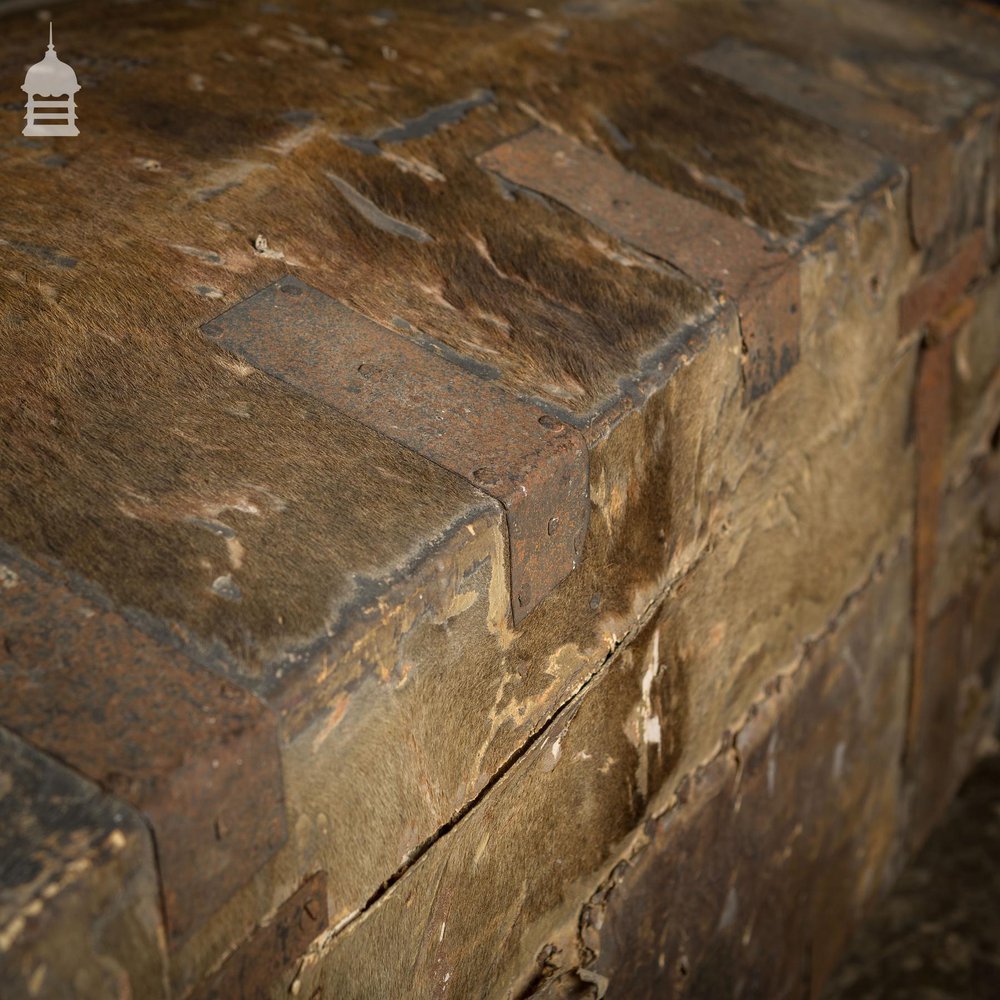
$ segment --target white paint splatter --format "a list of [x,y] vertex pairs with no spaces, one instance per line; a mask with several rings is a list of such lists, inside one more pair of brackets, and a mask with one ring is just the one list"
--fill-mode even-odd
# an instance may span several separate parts
[[661,742],[661,728],[659,718],[654,715],[645,719],[644,724],[644,739],[647,744],[654,744],[659,745]]
[[652,702],[652,684],[660,670],[659,649],[659,630],[655,629],[653,636],[650,665],[644,674],[641,682],[642,698],[642,715],[643,719],[642,732],[645,743],[653,745],[661,745],[662,737],[660,721],[654,710]]

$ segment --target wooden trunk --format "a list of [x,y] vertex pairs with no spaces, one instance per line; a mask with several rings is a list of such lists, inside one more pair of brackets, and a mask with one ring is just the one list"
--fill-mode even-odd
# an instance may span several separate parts
[[[590,2],[524,7],[86,3],[53,8],[59,57],[76,68],[78,138],[22,138],[23,106],[5,103],[0,148],[0,987],[4,997],[608,998],[816,996],[864,910],[928,833],[999,718],[1000,621],[1000,18],[988,3],[881,0]],[[0,2],[0,75],[11,95],[45,42],[36,12]]]

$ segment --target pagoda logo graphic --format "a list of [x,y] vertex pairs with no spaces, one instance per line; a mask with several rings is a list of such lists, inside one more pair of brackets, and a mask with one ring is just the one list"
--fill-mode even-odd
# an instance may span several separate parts
[[74,96],[81,88],[73,69],[58,58],[52,40],[52,26],[50,21],[50,40],[43,59],[28,69],[21,89],[28,95],[26,110],[26,124],[23,130],[24,136],[77,136],[75,101]]

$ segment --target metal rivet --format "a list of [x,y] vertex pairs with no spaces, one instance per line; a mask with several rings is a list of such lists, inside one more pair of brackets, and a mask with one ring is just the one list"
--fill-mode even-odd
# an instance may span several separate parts
[[498,484],[500,480],[499,475],[493,470],[487,467],[475,469],[473,473],[473,478],[478,484],[488,486],[492,485],[494,486]]
[[549,536],[555,535],[559,527],[559,518],[555,516],[548,521],[547,530]]

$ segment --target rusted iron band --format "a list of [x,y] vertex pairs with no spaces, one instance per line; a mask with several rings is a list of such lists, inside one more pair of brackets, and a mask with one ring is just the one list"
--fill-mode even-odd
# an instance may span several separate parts
[[319,399],[469,481],[503,505],[509,534],[511,599],[514,623],[519,623],[578,563],[589,518],[588,453],[584,438],[577,430],[536,408],[523,403],[447,359],[442,352],[392,332],[296,278],[289,275],[257,292],[203,327],[206,335],[258,368]]
[[905,336],[945,315],[965,291],[975,278],[984,273],[987,264],[985,231],[980,229],[966,236],[956,252],[945,265],[918,280],[901,298],[899,309],[899,336]]
[[734,39],[726,39],[690,58],[688,62],[724,77],[752,93],[771,100],[824,123],[886,155],[910,172],[909,205],[911,232],[917,246],[928,246],[947,222],[953,183],[953,150],[947,136],[902,107],[825,76],[774,53]]
[[739,312],[745,348],[745,398],[750,401],[767,392],[799,360],[800,282],[798,265],[786,250],[769,245],[756,230],[707,206],[660,187],[622,167],[616,160],[587,148],[573,140],[538,127],[479,156],[480,164],[518,185],[550,197],[612,235],[674,265],[704,287],[720,291],[735,300]]
[[285,840],[284,800],[276,719],[252,694],[131,627],[122,617],[73,592],[56,571],[44,569],[6,546],[0,545],[0,722],[34,746],[59,759],[144,814],[153,832],[169,937],[175,947],[249,879]]
[[289,898],[283,903],[269,921],[258,928],[233,955],[228,958],[216,974],[190,994],[187,1000],[265,1000],[272,995],[271,989],[276,979],[298,959],[328,924],[327,880],[324,871],[312,876]]
[[920,739],[931,625],[930,606],[937,552],[946,463],[951,429],[951,399],[954,344],[956,335],[975,313],[975,302],[964,297],[944,313],[929,320],[927,334],[921,347],[915,388],[914,415],[916,458],[915,523],[913,601],[914,643],[911,673],[906,749],[909,759],[912,755]]
[[952,342],[948,339],[925,345],[920,356],[915,399],[916,487],[914,574],[914,653],[912,670],[907,745],[912,747],[916,734],[923,695],[927,633],[929,622],[929,604],[936,554],[945,458],[949,429],[951,362]]
[[981,671],[993,659],[1000,656],[1000,616],[996,613],[1000,605],[1000,561],[986,572],[971,600],[969,633],[970,639],[969,662],[972,670]]

